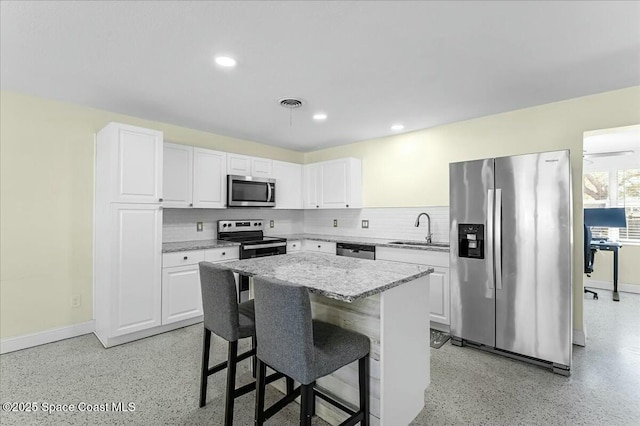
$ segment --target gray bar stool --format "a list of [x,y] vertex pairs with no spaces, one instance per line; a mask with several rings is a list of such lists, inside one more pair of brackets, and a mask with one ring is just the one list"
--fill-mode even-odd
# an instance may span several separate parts
[[[300,425],[311,425],[311,419],[315,412],[315,396],[329,402],[351,416],[341,425],[369,425],[369,360],[370,342],[368,337],[330,324],[312,319],[311,307],[307,288],[278,280],[255,277],[254,281],[256,330],[257,334],[257,380],[255,424],[261,425],[283,407],[294,399],[299,391],[301,398]],[[357,360],[359,364],[359,411],[354,411],[315,388],[315,381]],[[286,396],[265,411],[264,404],[267,366],[302,384],[292,392],[293,398]]]
[[[252,391],[257,387],[255,381],[236,389],[236,363],[254,355],[254,371],[256,371],[256,363],[254,305],[253,300],[238,304],[236,285],[233,274],[229,269],[207,262],[200,262],[199,266],[204,317],[204,334],[202,360],[200,395],[200,407],[204,407],[206,403],[207,384],[208,376],[227,368],[227,383],[225,401],[225,425],[230,426],[233,422],[234,399]],[[209,368],[209,361],[211,338],[212,332],[229,342],[227,360]],[[252,337],[252,349],[239,355],[237,354],[238,339]],[[284,376],[280,374],[268,376],[268,383]],[[287,387],[293,389],[293,380],[287,380]]]

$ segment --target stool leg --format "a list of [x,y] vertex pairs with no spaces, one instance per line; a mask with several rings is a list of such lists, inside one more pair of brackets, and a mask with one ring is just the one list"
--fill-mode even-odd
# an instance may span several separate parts
[[300,422],[300,426],[311,426],[311,421],[312,417],[311,412],[311,407],[313,396],[313,387],[312,383],[307,385],[301,385],[301,395]]
[[205,328],[204,329],[202,356],[201,379],[200,393],[200,397],[199,406],[203,408],[206,404],[206,398],[207,390],[209,361],[210,349],[211,331]]
[[237,359],[237,349],[238,341],[230,342],[229,343],[227,366],[227,387],[226,392],[225,415],[225,426],[232,426],[233,422],[234,402],[236,369]]
[[363,413],[363,419],[360,426],[369,426],[370,415],[369,412],[369,385],[370,381],[369,376],[370,376],[369,369],[369,354],[359,360],[359,383],[360,405],[360,409]]
[[264,418],[265,388],[266,384],[265,380],[266,372],[266,365],[262,362],[256,357],[257,361],[256,386],[256,398],[255,409],[254,422],[256,426],[262,426],[264,422]]
[[286,394],[289,395],[293,392],[294,388],[294,382],[292,378],[288,377],[286,377]]
[[[252,367],[253,369],[252,374],[253,378],[256,378],[257,360],[257,355],[252,356]],[[256,349],[257,345],[257,339],[255,335],[252,336],[251,347],[252,349]]]
[[315,394],[313,390],[315,387],[316,383],[315,381],[311,383],[312,390],[311,393],[311,402],[310,406],[311,411],[311,415],[313,418],[316,414],[316,401]]

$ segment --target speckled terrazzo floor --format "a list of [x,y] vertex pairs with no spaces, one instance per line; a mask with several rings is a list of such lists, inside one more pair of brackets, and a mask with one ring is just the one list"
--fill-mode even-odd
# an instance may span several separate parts
[[[574,346],[573,375],[568,379],[539,368],[469,348],[457,348],[448,343],[438,350],[432,350],[432,383],[427,393],[425,408],[412,425],[476,424],[499,425],[531,424],[540,425],[640,425],[640,295],[622,293],[620,303],[611,302],[611,292],[599,290],[600,299],[595,301],[588,297],[584,300],[589,344],[584,349]],[[92,334],[0,356],[0,397],[2,402],[31,401],[61,404],[83,402],[94,404],[117,402],[135,402],[135,412],[25,413],[0,412],[0,425],[98,425],[102,424],[145,425],[222,425],[224,374],[210,377],[208,404],[204,409],[198,408],[199,371],[202,329],[197,325],[105,350]],[[253,392],[236,400],[235,425],[253,425]],[[267,422],[272,425],[298,424],[298,405],[290,405]],[[214,361],[224,360],[226,345],[214,344]],[[251,379],[247,369],[243,366],[240,379],[242,383]],[[267,393],[268,400],[274,401],[278,394],[272,390]],[[320,419],[314,418],[313,425],[327,425]]]

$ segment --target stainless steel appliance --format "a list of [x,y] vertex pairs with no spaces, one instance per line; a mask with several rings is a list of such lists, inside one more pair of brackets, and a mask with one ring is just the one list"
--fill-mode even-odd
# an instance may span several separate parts
[[572,220],[570,156],[567,150],[478,160],[450,164],[450,274],[452,343],[460,346],[465,344],[551,368],[557,373],[569,376],[572,356]]
[[[245,219],[243,220],[222,220],[218,221],[218,240],[231,241],[240,243],[239,258],[244,259],[276,255],[286,254],[286,239],[277,237],[268,237],[263,234],[263,219]],[[238,287],[239,292],[238,294],[241,301],[246,299],[244,292],[249,291],[249,278],[241,275]]]
[[276,180],[269,178],[261,178],[249,176],[227,175],[227,207],[275,207],[276,193]]
[[350,257],[366,259],[375,260],[375,246],[363,244],[337,243],[336,250],[336,255]]

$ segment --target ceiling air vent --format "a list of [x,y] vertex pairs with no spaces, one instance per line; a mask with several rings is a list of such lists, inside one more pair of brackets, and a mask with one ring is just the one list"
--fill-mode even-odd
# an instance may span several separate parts
[[303,106],[303,101],[299,99],[293,98],[283,98],[278,101],[281,106],[285,108],[292,109],[298,108],[302,106]]

